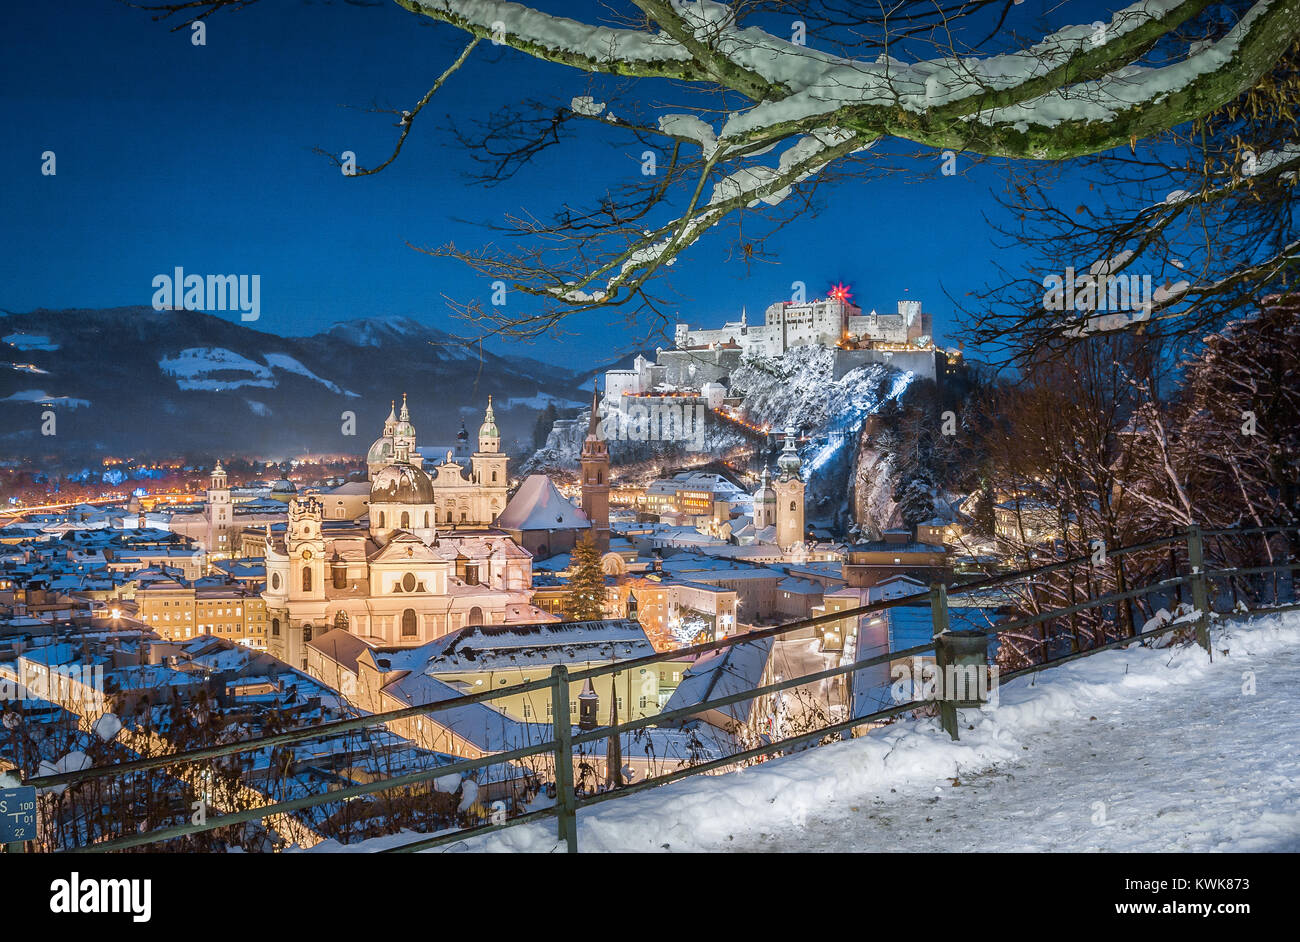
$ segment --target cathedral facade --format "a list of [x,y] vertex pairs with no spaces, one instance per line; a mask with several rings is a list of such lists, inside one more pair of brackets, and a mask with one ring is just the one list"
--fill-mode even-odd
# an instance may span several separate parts
[[382,435],[366,454],[371,487],[367,516],[353,524],[328,521],[320,498],[308,497],[289,501],[287,526],[281,539],[267,528],[267,652],[293,665],[305,665],[307,643],[327,631],[338,627],[385,647],[416,646],[466,626],[527,620],[533,558],[506,533],[488,527],[505,507],[506,465],[490,401],[468,472],[449,458],[430,473],[415,450],[415,434],[405,399],[400,414],[391,410]]
[[384,475],[385,470],[397,464],[419,470],[428,481],[432,496],[428,503],[429,523],[413,519],[410,525],[427,529],[433,526],[449,529],[461,526],[478,527],[491,525],[505,507],[508,481],[507,457],[501,453],[501,441],[490,396],[478,437],[478,449],[467,458],[457,459],[450,450],[440,462],[433,463],[419,453],[405,395],[399,414],[394,407],[384,425],[383,433],[367,451],[367,468],[372,487],[372,505],[377,496],[399,485],[398,475]]

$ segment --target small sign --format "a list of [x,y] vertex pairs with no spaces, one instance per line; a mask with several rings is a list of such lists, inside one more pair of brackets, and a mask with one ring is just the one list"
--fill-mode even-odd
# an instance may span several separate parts
[[36,838],[37,814],[36,789],[32,786],[14,788],[0,789],[0,843],[22,842]]

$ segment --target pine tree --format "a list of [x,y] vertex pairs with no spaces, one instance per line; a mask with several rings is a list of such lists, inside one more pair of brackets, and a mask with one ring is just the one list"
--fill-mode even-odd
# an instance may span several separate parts
[[589,531],[581,541],[576,544],[572,556],[572,573],[569,580],[569,591],[565,613],[570,620],[591,620],[604,618],[605,581],[600,556],[592,535]]

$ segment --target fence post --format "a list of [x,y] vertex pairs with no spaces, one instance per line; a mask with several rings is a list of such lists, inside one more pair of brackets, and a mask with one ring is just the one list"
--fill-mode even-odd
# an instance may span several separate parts
[[556,797],[557,807],[558,837],[567,843],[567,853],[577,853],[576,795],[574,791],[568,673],[567,667],[561,664],[552,668],[552,708]]
[[[946,688],[946,679],[949,675],[949,652],[943,644],[935,643],[936,687],[941,725],[954,741],[959,739],[956,702],[948,696]],[[932,617],[932,632],[935,639],[949,630],[948,602],[946,588],[943,583],[934,583],[930,590],[930,601]]]
[[1198,525],[1193,524],[1187,527],[1187,542],[1193,605],[1198,613],[1195,624],[1196,637],[1198,644],[1204,648],[1212,661],[1212,652],[1209,637],[1209,608],[1202,533]]

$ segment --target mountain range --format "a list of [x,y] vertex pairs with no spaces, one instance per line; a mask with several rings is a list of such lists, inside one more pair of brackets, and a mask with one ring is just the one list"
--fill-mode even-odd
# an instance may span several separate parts
[[197,311],[129,307],[108,309],[42,310],[0,316],[0,457],[106,454],[123,457],[219,456],[225,454],[276,460],[307,453],[362,454],[380,433],[392,401],[407,395],[419,445],[451,445],[462,421],[473,439],[491,394],[505,447],[530,438],[537,413],[553,401],[560,409],[583,406],[590,398],[580,387],[584,375],[527,357],[505,357],[471,347],[449,334],[407,317],[358,319],[308,337],[283,337]]

